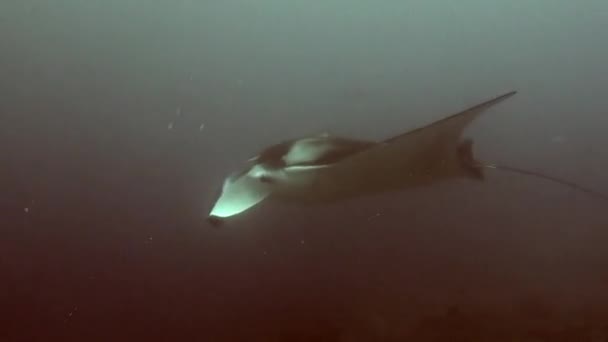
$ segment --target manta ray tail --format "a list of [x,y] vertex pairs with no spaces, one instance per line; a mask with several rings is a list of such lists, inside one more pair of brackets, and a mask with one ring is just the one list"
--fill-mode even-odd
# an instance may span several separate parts
[[586,193],[594,197],[608,202],[608,194],[603,193],[576,183],[539,172],[518,168],[505,165],[497,164],[488,164],[478,163],[478,168],[494,169],[518,174],[526,176],[530,176],[549,181]]
[[608,202],[608,194],[600,192],[573,182],[559,178],[539,172],[524,169],[501,164],[483,163],[476,160],[473,155],[472,148],[473,142],[469,139],[465,139],[458,147],[457,153],[462,167],[470,178],[480,180],[484,180],[484,169],[493,169],[542,179],[574,189],[588,194],[594,197]]
[[472,179],[481,180],[485,179],[484,175],[483,168],[479,162],[475,159],[473,149],[473,139],[464,139],[457,147],[457,155],[460,165],[465,172],[466,176]]
[[473,141],[470,139],[465,139],[457,146],[457,156],[461,166],[464,171],[466,176],[472,179],[481,180],[485,180],[484,169],[490,169],[499,170],[542,179],[574,189],[608,202],[608,194],[603,193],[583,186],[576,183],[539,172],[523,169],[501,164],[483,163],[476,160],[473,151]]

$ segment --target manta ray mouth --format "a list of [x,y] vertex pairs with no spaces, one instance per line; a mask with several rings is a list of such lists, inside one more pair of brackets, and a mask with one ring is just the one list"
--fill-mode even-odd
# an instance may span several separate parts
[[208,215],[207,221],[211,226],[215,227],[219,227],[223,225],[224,221],[223,219],[217,216],[211,215],[209,217]]

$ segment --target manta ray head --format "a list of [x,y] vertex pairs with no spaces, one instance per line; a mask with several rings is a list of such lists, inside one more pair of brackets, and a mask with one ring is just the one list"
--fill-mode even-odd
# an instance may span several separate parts
[[285,178],[281,169],[271,169],[266,167],[262,164],[255,164],[241,171],[234,173],[226,178],[222,186],[218,196],[208,216],[207,221],[214,226],[220,226],[226,219],[240,214],[259,204],[271,195],[275,189]]
[[315,170],[327,167],[333,162],[346,155],[356,148],[360,148],[361,144],[357,144],[353,147],[348,144],[339,145],[326,135],[322,135],[309,138],[297,139],[274,145],[262,151],[259,155],[248,160],[248,165],[241,171],[233,174],[226,178],[219,195],[208,217],[208,222],[215,226],[219,225],[227,218],[243,213],[263,201],[278,190],[283,190],[306,185],[309,180],[315,177]]
[[268,198],[274,194],[280,195],[295,189],[308,188],[317,176],[317,171],[329,167],[329,165],[307,166],[295,166],[284,168],[272,168],[262,164],[256,164],[240,172],[235,173],[226,178],[215,202],[208,216],[207,221],[214,226],[219,226],[228,218],[239,215],[252,208]]

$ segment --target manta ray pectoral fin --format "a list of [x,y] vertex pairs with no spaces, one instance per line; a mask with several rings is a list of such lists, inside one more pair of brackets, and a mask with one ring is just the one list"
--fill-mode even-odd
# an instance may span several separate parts
[[439,135],[453,139],[455,143],[460,137],[463,130],[474,120],[487,109],[509,98],[518,92],[512,91],[481,103],[462,111],[427,125],[385,140],[383,142],[392,143],[405,139],[412,142],[416,139],[416,143],[420,144],[422,140]]
[[483,170],[483,166],[475,159],[473,149],[473,139],[464,139],[457,147],[457,157],[459,162],[467,177],[473,179],[480,180],[484,180],[485,178]]

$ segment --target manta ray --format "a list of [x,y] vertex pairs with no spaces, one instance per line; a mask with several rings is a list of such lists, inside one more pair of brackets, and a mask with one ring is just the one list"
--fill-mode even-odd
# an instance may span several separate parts
[[517,91],[511,91],[427,125],[378,142],[335,136],[325,133],[287,140],[266,148],[249,160],[243,169],[230,175],[225,179],[219,195],[206,219],[214,226],[218,226],[227,219],[246,212],[266,200],[274,200],[303,204],[320,204],[417,187],[428,186],[452,179],[468,179],[483,182],[485,169],[499,169],[542,178],[585,191],[608,200],[608,197],[573,183],[535,172],[502,165],[485,163],[476,160],[473,151],[473,139],[461,138],[465,128],[489,108],[515,95]]

